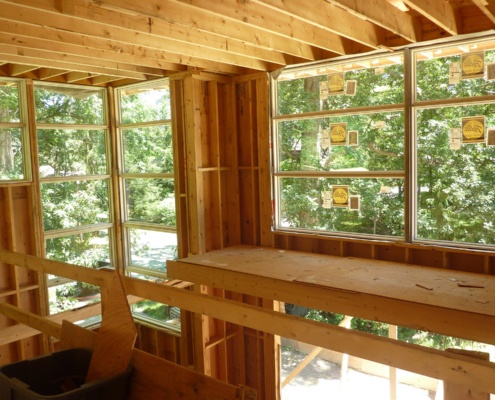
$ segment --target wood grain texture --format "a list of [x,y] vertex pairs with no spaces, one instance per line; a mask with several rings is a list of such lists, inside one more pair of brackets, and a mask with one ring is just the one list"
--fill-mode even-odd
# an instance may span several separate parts
[[107,378],[126,371],[131,360],[132,352],[137,336],[137,332],[118,271],[115,271],[113,278],[108,287],[101,287],[103,301],[102,306],[102,323],[97,335],[89,368],[86,378],[86,382]]

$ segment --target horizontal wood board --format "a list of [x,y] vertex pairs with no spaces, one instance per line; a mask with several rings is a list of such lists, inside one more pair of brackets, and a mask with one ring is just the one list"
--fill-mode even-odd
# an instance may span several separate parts
[[[341,257],[247,246],[235,246],[203,254],[190,256],[179,261],[183,262],[207,266],[301,284],[301,290],[310,290],[314,286],[367,294],[418,303],[483,314],[495,317],[495,276],[411,265],[393,262],[351,257]],[[172,277],[174,271],[169,271]]]

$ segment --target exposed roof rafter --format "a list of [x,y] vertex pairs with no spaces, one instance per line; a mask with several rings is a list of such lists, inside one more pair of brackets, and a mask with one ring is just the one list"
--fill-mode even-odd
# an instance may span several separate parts
[[109,85],[157,78],[184,71],[202,71],[234,76],[257,72],[271,72],[294,64],[368,52],[374,49],[392,49],[399,46],[456,35],[495,29],[495,0],[313,0],[309,7],[307,0],[124,0],[0,0],[0,74],[5,77],[10,74],[48,81]]

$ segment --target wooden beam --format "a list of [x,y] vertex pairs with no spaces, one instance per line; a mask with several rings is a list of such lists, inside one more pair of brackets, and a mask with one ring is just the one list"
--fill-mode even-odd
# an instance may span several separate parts
[[492,23],[495,23],[495,1],[493,0],[473,0],[473,2],[489,19]]
[[264,7],[265,14],[275,11],[280,11],[290,16],[292,20],[299,20],[311,26],[315,26],[325,31],[360,43],[373,48],[379,48],[383,43],[386,33],[384,29],[368,21],[353,15],[341,7],[338,7],[324,0],[314,0],[309,8],[305,0],[293,0],[289,1],[279,0],[251,0]]
[[42,68],[38,70],[38,76],[40,80],[49,80],[55,77],[57,77],[65,74],[71,71],[61,69],[49,68]]
[[[5,21],[0,37],[0,42],[9,45],[15,45],[21,53],[25,49],[43,50],[48,55],[53,54],[53,58],[58,58],[67,59],[70,61],[79,59],[81,63],[92,65],[99,67],[117,68],[125,71],[137,72],[152,76],[163,77],[164,75],[163,67],[178,70],[183,69],[178,64],[172,67],[167,63],[164,65],[158,62],[140,62],[139,58],[128,54],[109,49],[105,50],[78,45],[70,44],[71,39],[63,40],[68,36],[61,33],[57,33],[52,30],[46,30],[41,27],[41,31],[29,25],[12,24],[8,21]],[[29,33],[32,36],[24,36]],[[48,39],[53,36],[53,40]]]
[[455,9],[449,2],[443,1],[417,0],[403,0],[404,3],[412,9],[416,11],[452,35],[456,35],[462,33],[462,27],[460,26],[459,17]]
[[[61,324],[64,320],[75,323],[76,322],[100,315],[102,313],[101,308],[101,303],[99,302],[78,308],[44,317],[54,323]],[[40,334],[40,331],[27,325],[20,324],[16,324],[3,329],[2,330],[2,335],[0,335],[0,346],[1,346],[34,336]],[[143,300],[143,298],[135,296],[128,295],[127,300],[129,304],[133,304]]]
[[420,25],[416,19],[410,15],[400,10],[385,0],[370,0],[363,2],[352,0],[325,0],[330,3],[343,8],[348,12],[363,20],[369,21],[387,30],[404,38],[413,43],[421,41],[421,32]]
[[[141,48],[159,50],[159,56],[153,57],[165,61],[172,60],[180,64],[186,64],[190,62],[198,62],[194,66],[202,67],[201,60],[210,61],[252,69],[269,70],[269,64],[258,59],[248,57],[244,55],[231,53],[225,50],[211,48],[206,49],[202,46],[193,43],[176,40],[173,36],[170,29],[160,29],[161,34],[168,33],[167,37],[153,34],[152,29],[159,30],[161,25],[159,21],[154,22],[151,26],[149,17],[135,17],[131,18],[127,15],[121,15],[102,9],[90,8],[86,6],[75,6],[75,17],[50,11],[51,7],[31,9],[27,12],[27,7],[8,1],[0,1],[3,18],[35,25],[39,32],[37,38],[44,37],[43,32],[49,34],[50,30],[57,29],[57,34],[69,37],[78,36],[80,40],[89,41],[93,38],[103,39],[108,42],[108,50],[112,53],[130,56],[144,52]],[[135,58],[139,65],[139,58]],[[114,42],[121,43],[115,46]],[[90,42],[93,46],[95,41]],[[173,69],[177,70],[177,66]]]
[[40,316],[30,312],[21,309],[15,306],[5,303],[0,303],[0,313],[9,318],[23,324],[56,338],[60,337],[61,333],[61,325]]
[[[209,12],[204,7],[205,3],[196,6],[188,3],[172,0],[137,2],[130,0],[104,0],[98,3],[105,7],[112,7],[116,9],[122,9],[155,17],[186,30],[198,31],[204,34],[209,32],[222,38],[233,39],[250,44],[256,48],[265,49],[273,49],[306,60],[315,60],[317,55],[315,51],[310,44],[303,44],[292,38],[283,37],[277,32],[270,32],[252,25],[248,25],[243,21],[230,18]],[[229,44],[228,39],[224,43]]]
[[[236,246],[199,256],[190,256],[181,262],[167,261],[167,269],[170,277],[215,287],[268,299],[272,299],[313,308],[442,334],[491,344],[495,344],[495,335],[487,326],[495,326],[495,314],[489,306],[492,285],[495,291],[495,280],[473,274],[409,266],[407,270],[408,278],[399,277],[406,272],[402,264],[397,263],[293,252],[280,253],[274,249],[264,249],[253,247],[251,253],[248,246]],[[479,284],[491,285],[478,294],[484,298],[469,297],[469,292],[457,287],[448,278],[477,279]],[[428,282],[437,282],[434,292],[414,285],[417,283],[428,286]],[[382,278],[373,281],[372,285],[365,282],[370,276]],[[338,272],[340,268],[347,269],[346,279]],[[235,267],[232,271],[228,266],[232,265],[235,258]],[[305,276],[299,271],[304,264]],[[325,265],[325,269],[317,272],[320,265]],[[326,274],[333,275],[331,283],[328,278]],[[360,271],[361,276],[352,271]],[[378,286],[383,288],[377,293]]]
[[43,26],[36,26],[28,23],[5,20],[0,17],[2,40],[6,44],[15,44],[21,47],[34,47],[59,53],[71,54],[104,60],[117,61],[134,65],[150,68],[149,75],[163,76],[163,72],[157,70],[165,69],[175,71],[181,71],[185,68],[177,63],[164,61],[162,52],[144,48],[136,49],[132,46],[115,41],[86,36]]
[[62,262],[37,257],[25,254],[18,253],[2,249],[0,249],[0,261],[7,264],[21,266],[41,273],[50,274],[88,283],[99,286],[104,286],[108,284],[112,278],[112,273],[108,271],[92,269]]
[[[231,20],[243,23],[243,29],[261,28],[267,34],[271,35],[275,34],[283,36],[287,40],[296,40],[302,43],[311,45],[339,54],[348,54],[353,42],[321,27],[310,24],[276,9],[269,9],[256,1],[242,2],[235,0],[226,0],[206,2],[202,0],[175,0],[197,7],[198,9],[207,10],[214,15],[223,17],[225,21],[224,25],[230,24]],[[304,8],[309,8],[306,4]]]
[[[220,50],[280,65],[286,65],[288,61],[293,61],[294,57],[288,57],[281,52],[272,48],[264,47],[242,40],[234,39],[226,34],[222,35],[198,29],[197,24],[183,25],[175,22],[174,18],[181,11],[174,11],[178,7],[190,11],[190,9],[180,4],[174,3],[167,5],[163,1],[159,3],[111,0],[107,0],[93,3],[91,7],[79,10],[79,15],[89,19],[96,14],[100,16],[99,21],[103,22],[112,23],[112,16],[117,17],[127,13],[130,19],[140,15],[150,16],[148,26],[151,34],[189,44],[193,43],[199,46],[215,51]],[[91,12],[93,6],[98,12]],[[106,14],[105,20],[101,17]],[[191,18],[190,12],[187,17]]]
[[[191,291],[127,277],[123,281],[126,292],[159,302],[179,307],[196,313],[276,335],[286,337],[347,354],[403,369],[438,379],[450,381],[487,392],[495,393],[495,382],[492,377],[495,372],[495,364],[486,361],[403,342],[362,332],[349,330],[328,324],[297,317],[231,300],[205,295]],[[11,252],[0,249],[0,261],[66,277],[91,283],[98,282],[107,288],[113,272],[107,271],[97,271],[86,268]],[[35,324],[41,329],[47,329],[54,334],[58,334],[58,328],[51,323],[45,323],[43,318],[26,313],[12,306],[0,307],[12,318],[31,324]],[[273,280],[270,286],[273,290]]]
[[174,305],[200,314],[264,332],[289,338],[395,367],[431,377],[455,382],[489,392],[495,392],[495,382],[492,377],[495,372],[495,364],[484,360],[478,360],[463,356],[395,340],[314,321],[233,301],[210,296],[171,287],[165,287],[133,278],[125,278],[124,285],[128,293],[146,293],[147,299]]
[[39,68],[37,66],[27,65],[11,65],[9,69],[9,73],[10,75],[15,77],[16,76],[25,75],[35,70]]
[[148,75],[139,72],[119,69],[122,64],[114,63],[113,68],[101,61],[96,65],[95,59],[73,56],[67,57],[62,54],[58,54],[38,49],[20,48],[17,46],[2,44],[0,42],[0,53],[3,60],[13,64],[34,65],[47,68],[57,68],[66,69],[77,72],[85,72],[114,75],[124,78],[128,78],[136,80],[144,80],[148,79]]

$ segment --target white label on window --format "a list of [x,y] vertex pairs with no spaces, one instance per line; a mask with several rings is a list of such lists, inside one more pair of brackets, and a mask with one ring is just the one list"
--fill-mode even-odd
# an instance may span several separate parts
[[322,81],[324,82],[319,82],[320,100],[326,100],[328,97],[328,81]]
[[453,62],[449,64],[449,84],[453,85],[454,84],[458,84],[460,81],[460,66],[459,62]]
[[323,208],[331,208],[332,206],[332,195],[330,191],[324,191],[323,194]]
[[460,149],[461,145],[461,129],[459,128],[452,128],[450,131],[450,149],[452,150],[456,150]]

